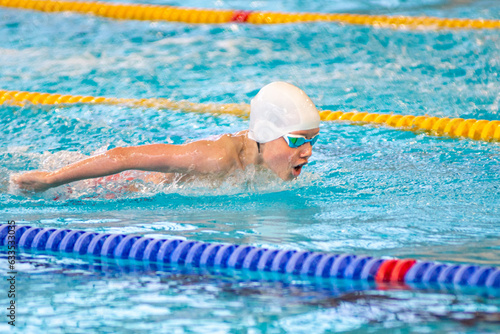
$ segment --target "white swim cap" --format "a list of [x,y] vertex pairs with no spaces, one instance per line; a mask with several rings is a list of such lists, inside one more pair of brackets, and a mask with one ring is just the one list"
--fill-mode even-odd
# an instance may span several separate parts
[[251,102],[250,123],[248,137],[259,143],[265,143],[276,139],[290,132],[318,128],[320,123],[319,113],[314,104],[304,91],[293,85],[283,82],[273,82],[263,87]]

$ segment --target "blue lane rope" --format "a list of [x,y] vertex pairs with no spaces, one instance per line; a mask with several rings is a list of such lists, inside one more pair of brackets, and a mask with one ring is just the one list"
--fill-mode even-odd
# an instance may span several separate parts
[[106,234],[66,229],[60,229],[0,224],[0,246],[7,246],[15,235],[15,244],[21,249],[46,250],[83,255],[101,256],[111,258],[177,264],[183,265],[187,264],[198,267],[216,267],[291,274],[327,278],[340,278],[356,280],[374,281],[381,284],[385,283],[434,284],[454,285],[468,287],[500,288],[500,269],[493,267],[422,262],[409,259],[386,259],[344,254],[329,254],[305,251],[268,249],[245,245],[221,244],[175,239],[158,239],[122,234]]

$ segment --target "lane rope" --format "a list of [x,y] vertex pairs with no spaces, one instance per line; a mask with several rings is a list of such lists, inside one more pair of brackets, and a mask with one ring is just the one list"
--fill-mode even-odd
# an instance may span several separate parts
[[279,24],[309,22],[334,22],[344,24],[365,25],[394,28],[457,29],[500,29],[500,20],[421,17],[375,15],[315,13],[282,13],[278,12],[191,8],[157,5],[135,4],[96,2],[73,1],[35,0],[0,0],[0,6],[11,8],[34,10],[46,12],[62,12],[67,11],[117,19],[180,22],[194,24],[220,24],[233,22],[255,24]]
[[[406,131],[423,131],[436,136],[445,136],[455,138],[468,138],[473,140],[492,141],[500,141],[500,121],[495,121],[470,119],[426,116],[420,116],[370,113],[353,111],[349,112],[324,110],[319,113],[322,121],[348,122],[352,124],[361,124],[382,125]],[[27,104],[40,105],[65,105],[78,103],[95,104],[124,105],[135,107],[141,107],[184,111],[189,112],[221,114],[228,114],[243,117],[248,117],[250,110],[250,105],[243,103],[222,104],[210,103],[194,103],[187,101],[175,101],[168,99],[133,99],[85,96],[76,96],[33,92],[0,90],[0,105],[26,106]]]
[[179,110],[189,112],[227,114],[239,116],[248,116],[250,109],[249,105],[244,103],[238,104],[194,103],[187,101],[176,101],[168,99],[159,98],[143,99],[117,98],[67,95],[33,92],[0,90],[0,105],[4,104],[23,107],[28,104],[41,105],[64,105],[80,103],[81,104],[95,104],[124,105],[134,107],[156,108],[160,109]]
[[78,230],[35,227],[4,224],[0,224],[0,246],[16,246],[22,249],[66,253],[82,256],[88,255],[110,258],[187,265],[198,267],[214,267],[240,269],[261,272],[270,272],[324,278],[338,278],[355,280],[374,281],[382,288],[387,284],[414,284],[473,287],[482,287],[490,289],[500,289],[500,268],[464,264],[460,265],[418,261],[413,259],[387,259],[345,254],[332,254],[304,251],[270,249],[244,245],[212,243],[177,239],[158,239],[142,237],[135,235],[95,233]]

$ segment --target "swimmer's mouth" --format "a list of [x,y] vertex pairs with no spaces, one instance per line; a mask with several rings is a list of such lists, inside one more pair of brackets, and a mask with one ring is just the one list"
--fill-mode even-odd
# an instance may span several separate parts
[[303,166],[307,164],[307,162],[300,164],[294,167],[293,168],[295,177],[296,175],[297,177],[300,173]]

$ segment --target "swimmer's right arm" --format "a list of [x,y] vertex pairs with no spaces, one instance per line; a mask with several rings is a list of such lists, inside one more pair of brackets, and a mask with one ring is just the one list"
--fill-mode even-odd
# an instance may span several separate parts
[[215,141],[208,141],[204,140],[182,145],[157,144],[131,147],[121,147],[110,150],[102,154],[90,157],[52,172],[34,171],[15,176],[11,179],[20,189],[28,191],[41,192],[53,187],[80,180],[105,176],[115,174],[127,170],[137,170],[170,173],[182,173],[203,174],[224,173],[233,168],[234,160],[228,152],[228,145],[222,139]]
[[52,172],[38,171],[29,172],[12,177],[12,180],[20,189],[29,191],[42,192],[50,188],[75,181],[109,175],[118,173],[124,170],[122,166],[121,159],[117,158],[117,153],[120,149],[113,149],[102,154],[90,157]]

